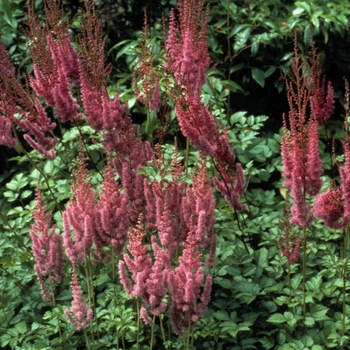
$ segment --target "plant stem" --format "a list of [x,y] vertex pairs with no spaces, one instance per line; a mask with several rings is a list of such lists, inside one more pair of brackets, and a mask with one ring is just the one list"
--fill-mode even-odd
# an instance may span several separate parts
[[189,157],[189,141],[187,137],[186,139],[186,146],[185,161],[185,172],[186,176],[188,175],[188,171]]
[[[60,343],[63,350],[64,348],[64,342],[62,338],[62,332],[60,324],[60,320],[59,317],[57,317],[58,321],[58,330],[60,338]],[[50,289],[52,297],[52,301],[53,307],[56,307],[56,303],[54,293],[54,289],[51,281],[49,278]]]
[[159,317],[160,321],[160,325],[163,341],[164,344],[165,342],[165,336],[163,324],[163,317],[162,319],[161,314]]
[[151,333],[150,346],[150,350],[152,350],[153,346],[154,336],[154,329],[155,319],[155,315],[153,315],[153,323],[151,329]]
[[140,349],[139,342],[140,325],[140,311],[139,298],[136,299],[137,316],[137,348],[138,350]]
[[[96,318],[96,322],[97,328],[98,329],[97,319],[96,316],[96,312],[93,304],[94,304],[92,300],[91,283],[90,282],[90,270],[88,265],[90,264],[90,261],[88,261],[87,255],[86,253],[84,260],[85,269],[86,279],[87,289],[88,293],[89,307],[94,310],[94,318]],[[90,329],[91,337],[93,348],[95,350],[94,339],[94,334],[93,329],[92,322],[90,322]]]
[[302,270],[303,276],[303,280],[302,284],[303,292],[303,316],[305,319],[306,315],[306,247],[307,240],[306,231],[306,227],[303,227],[303,272]]

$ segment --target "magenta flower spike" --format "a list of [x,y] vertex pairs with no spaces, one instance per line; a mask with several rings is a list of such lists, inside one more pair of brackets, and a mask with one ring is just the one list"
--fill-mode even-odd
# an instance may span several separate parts
[[[324,100],[324,88],[325,82],[321,83],[321,68],[317,60],[315,50],[313,49],[311,58],[305,64],[311,76],[308,76],[303,70],[303,65],[300,61],[300,59],[295,40],[294,59],[292,66],[293,75],[287,83],[287,91],[289,106],[289,122],[290,130],[288,130],[286,118],[283,115],[284,133],[282,140],[281,149],[283,166],[284,170],[282,174],[285,179],[284,186],[291,189],[290,193],[293,199],[293,203],[291,208],[292,216],[290,220],[295,224],[302,227],[306,227],[310,225],[313,219],[313,215],[310,208],[307,204],[307,200],[317,195],[322,185],[321,176],[323,172],[318,142],[318,126],[321,121],[321,113],[323,118],[327,112],[327,118],[324,118],[322,123],[329,117],[332,109],[332,89],[330,84],[328,97]],[[311,116],[308,118],[308,105],[311,100]],[[320,111],[321,105],[323,109],[322,114]]]
[[[146,233],[143,229],[143,218],[141,214],[138,221],[138,223],[135,228],[130,231],[128,235],[129,241],[127,248],[131,256],[124,254],[124,260],[119,260],[119,272],[122,284],[132,299],[133,297],[141,297],[142,300],[146,301],[148,300],[147,289],[147,278],[149,277],[152,261],[150,255],[146,253],[148,249],[146,245],[143,245],[143,239]],[[131,274],[131,280],[127,275],[125,267],[127,267]]]
[[54,283],[58,283],[64,275],[63,267],[62,236],[56,232],[56,227],[51,225],[51,212],[45,212],[46,203],[43,202],[40,190],[40,183],[38,183],[36,193],[36,204],[35,208],[32,212],[33,217],[35,222],[29,232],[32,240],[32,246],[35,262],[34,269],[35,269],[42,293],[43,300],[49,301],[52,295],[45,284],[45,278],[49,278]]
[[[183,336],[186,329],[190,326],[194,325],[203,314],[210,299],[211,287],[212,280],[211,276],[207,276],[204,283],[204,274],[202,269],[201,254],[198,249],[199,243],[195,233],[195,228],[191,224],[192,228],[188,235],[187,240],[184,244],[184,249],[179,259],[179,266],[174,270],[168,272],[168,280],[171,296],[171,306],[170,315],[173,328],[177,335]],[[204,286],[201,294],[201,288],[203,281]]]
[[66,254],[73,264],[78,264],[84,261],[85,255],[90,253],[96,228],[97,220],[95,219],[96,215],[96,195],[90,181],[88,171],[85,164],[86,159],[81,149],[79,153],[79,158],[77,166],[77,170],[74,174],[75,176],[75,181],[73,182],[72,189],[74,196],[70,201],[63,214],[64,238],[64,245],[66,248]]
[[115,178],[115,173],[110,161],[105,169],[101,196],[97,204],[97,209],[95,218],[97,221],[97,229],[93,231],[94,233],[93,241],[94,241],[96,250],[94,254],[98,257],[99,261],[106,258],[102,247],[113,246],[113,254],[119,254],[123,248],[126,240],[129,223],[127,209],[127,201],[125,195],[120,193],[120,188]]
[[317,218],[324,220],[325,225],[331,228],[343,228],[344,222],[344,202],[342,196],[342,187],[332,188],[332,186],[325,192],[317,195],[312,211]]
[[73,299],[70,312],[67,308],[63,311],[69,321],[77,330],[81,330],[84,327],[90,323],[93,317],[93,312],[90,308],[89,310],[86,300],[83,296],[83,292],[79,283],[78,279],[75,265],[73,263],[72,274],[71,287]]

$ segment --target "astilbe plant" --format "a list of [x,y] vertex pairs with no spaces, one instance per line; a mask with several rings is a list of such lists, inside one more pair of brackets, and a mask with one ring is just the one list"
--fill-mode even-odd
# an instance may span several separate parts
[[[55,225],[51,226],[51,212],[46,212],[46,203],[43,201],[39,182],[37,186],[36,195],[36,207],[32,212],[34,220],[34,224],[29,232],[32,242],[32,246],[35,262],[34,268],[36,272],[42,294],[43,299],[47,301],[52,299],[53,293],[52,283],[58,283],[64,275],[63,264],[63,243],[62,236],[56,232],[56,228]],[[50,286],[49,289],[45,283],[45,279],[49,278]]]
[[70,322],[74,325],[77,330],[80,330],[88,324],[90,323],[93,317],[93,312],[90,308],[89,310],[86,300],[83,296],[83,292],[79,283],[76,270],[76,266],[73,264],[72,273],[71,287],[73,298],[71,309],[71,312],[67,309],[64,310],[64,313]]
[[[215,205],[204,164],[202,163],[197,174],[193,176],[193,186],[186,189],[183,183],[178,181],[180,166],[174,165],[172,181],[153,182],[151,187],[145,185],[148,213],[146,217],[140,216],[137,227],[130,232],[128,248],[130,255],[124,254],[124,260],[119,261],[119,270],[122,283],[131,297],[140,297],[143,302],[140,311],[140,316],[146,323],[153,324],[147,310],[152,314],[158,316],[165,312],[167,307],[164,298],[170,289],[171,317],[174,331],[180,336],[184,335],[184,330],[194,325],[203,314],[210,299],[211,276],[207,276],[202,297],[200,293],[205,274],[202,269],[202,252],[209,253],[207,264],[210,267],[213,263],[216,242],[216,238],[213,232],[214,218],[213,214]],[[144,241],[148,231],[155,232],[151,236],[151,245],[154,259],[147,253],[147,246]],[[130,272],[131,276],[127,275],[126,266]],[[198,297],[202,301],[197,303]],[[190,324],[187,317],[191,318]],[[181,250],[182,254],[177,258]]]
[[[127,244],[127,251],[119,263],[119,273],[122,284],[129,295],[141,299],[140,317],[147,323],[152,324],[151,316],[163,316],[168,308],[173,329],[180,337],[192,328],[203,314],[210,299],[212,279],[207,270],[213,266],[215,254],[214,214],[215,202],[213,198],[212,187],[205,165],[206,157],[210,157],[222,179],[214,178],[213,183],[234,210],[243,210],[246,206],[238,201],[245,189],[243,168],[236,161],[230,146],[226,129],[222,132],[210,110],[201,100],[201,90],[211,63],[208,52],[207,31],[209,12],[203,13],[204,1],[182,0],[178,2],[178,22],[173,9],[171,13],[169,33],[165,46],[165,82],[168,86],[182,133],[199,151],[201,160],[198,169],[192,173],[192,184],[183,182],[184,169],[177,160],[177,149],[172,165],[168,167],[160,153],[154,152],[149,142],[143,141],[139,130],[135,130],[127,107],[121,103],[118,95],[110,99],[107,88],[107,78],[112,67],[106,64],[101,22],[98,17],[93,1],[84,0],[86,11],[83,15],[82,32],[78,38],[78,51],[74,48],[70,40],[68,19],[62,15],[59,1],[44,0],[46,19],[44,25],[34,12],[34,2],[29,0],[27,37],[29,52],[33,62],[33,73],[28,75],[27,86],[23,86],[8,58],[4,47],[0,45],[0,57],[4,63],[0,69],[0,141],[11,148],[20,140],[16,132],[21,131],[29,146],[48,159],[54,159],[58,150],[59,134],[54,121],[48,116],[45,106],[52,107],[53,114],[61,125],[81,127],[85,122],[102,136],[102,151],[108,160],[99,193],[93,186],[88,168],[88,158],[82,150],[87,148],[86,141],[81,137],[76,169],[73,173],[72,194],[63,212],[63,233],[57,234],[54,227],[49,230],[51,213],[45,214],[45,206],[38,191],[36,209],[33,213],[35,223],[30,233],[32,239],[38,277],[45,299],[50,296],[42,283],[45,276],[57,283],[63,274],[62,239],[66,255],[72,265],[71,289],[73,296],[71,311],[65,309],[64,313],[78,331],[92,321],[94,303],[90,257],[94,257],[94,264],[110,262],[107,252],[112,255],[111,265]],[[158,107],[160,80],[145,45],[140,58],[141,63],[138,73],[143,85],[143,93],[136,90],[139,100],[148,105],[149,111]],[[153,164],[161,173],[161,181],[151,181],[139,171],[148,164]],[[79,282],[79,267],[85,268],[86,275],[87,301]]]
[[[328,84],[328,93],[325,97],[325,78],[322,78],[322,68],[317,59],[316,49],[312,44],[310,55],[305,62],[301,63],[301,59],[297,46],[297,37],[295,32],[294,51],[294,58],[291,65],[292,71],[287,81],[287,95],[289,106],[288,123],[287,118],[283,115],[283,134],[281,142],[281,151],[283,167],[282,175],[285,179],[284,186],[290,189],[290,194],[293,201],[290,209],[291,217],[285,219],[302,229],[303,236],[302,241],[303,249],[302,272],[303,279],[302,283],[303,295],[302,307],[304,319],[306,315],[306,273],[307,251],[307,229],[312,223],[315,215],[326,220],[327,225],[338,228],[342,221],[339,215],[342,210],[341,195],[339,198],[339,190],[331,189],[324,194],[318,195],[323,183],[321,176],[323,172],[322,161],[320,156],[318,127],[326,121],[333,112],[333,92],[331,83]],[[284,245],[279,244],[280,252],[288,258],[288,264],[297,263],[301,237],[290,234],[290,225],[285,225],[284,234]],[[316,202],[314,208],[311,207],[316,196]],[[328,213],[324,212],[327,207]],[[294,245],[293,252],[290,250]]]
[[240,164],[235,164],[235,156],[230,147],[226,131],[221,132],[220,127],[208,108],[201,100],[201,89],[206,80],[206,72],[210,67],[211,62],[208,51],[207,30],[209,15],[209,9],[203,14],[204,1],[180,0],[178,4],[179,19],[178,23],[173,9],[170,14],[170,24],[168,36],[166,42],[165,67],[172,77],[175,90],[171,92],[179,125],[184,136],[196,146],[203,157],[210,156],[215,163],[216,168],[221,176],[221,180],[214,178],[214,184],[234,210],[240,211],[244,209],[245,205],[239,202],[238,198],[244,194],[244,173]]
[[64,236],[64,242],[66,254],[67,256],[73,264],[79,264],[83,263],[86,255],[90,254],[94,237],[98,235],[94,232],[97,230],[95,217],[96,213],[96,194],[89,179],[88,171],[85,164],[86,160],[83,155],[81,150],[77,166],[77,170],[74,174],[75,180],[72,186],[73,195],[63,214]]

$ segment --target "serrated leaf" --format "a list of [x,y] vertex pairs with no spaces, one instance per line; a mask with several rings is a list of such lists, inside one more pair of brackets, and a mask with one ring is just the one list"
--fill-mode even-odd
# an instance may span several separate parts
[[21,193],[21,197],[22,199],[27,198],[32,195],[33,192],[30,190],[26,190],[22,192]]
[[223,287],[224,288],[228,289],[232,289],[234,285],[231,280],[221,278],[217,278],[216,280],[215,278],[215,283],[216,283]]
[[233,125],[241,121],[241,118],[245,116],[248,113],[245,111],[241,111],[237,112],[232,115],[231,114],[230,120],[230,124]]
[[33,322],[31,328],[32,332],[33,331],[41,327],[41,324],[37,322]]
[[269,337],[265,336],[265,337],[259,339],[259,341],[262,345],[265,348],[263,349],[268,349],[272,348],[275,344],[274,339],[273,340]]
[[313,317],[307,316],[306,316],[304,320],[304,322],[305,326],[309,326],[309,327],[314,325],[315,323],[315,319]]
[[328,308],[322,305],[314,305],[310,307],[310,314],[315,320],[316,321],[321,321],[329,319],[329,317],[325,314],[328,312]]
[[16,330],[21,334],[23,334],[27,332],[27,326],[25,322],[23,321],[20,322],[15,325]]
[[220,310],[214,313],[214,317],[220,320],[225,321],[229,321],[230,319],[230,318],[226,310]]
[[275,323],[283,323],[287,321],[284,315],[279,313],[278,313],[271,315],[267,320],[268,322]]

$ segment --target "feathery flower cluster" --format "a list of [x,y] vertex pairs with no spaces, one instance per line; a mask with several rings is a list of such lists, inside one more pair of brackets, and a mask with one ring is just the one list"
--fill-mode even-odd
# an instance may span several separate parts
[[344,217],[344,209],[341,186],[333,189],[334,185],[330,185],[332,186],[325,192],[316,196],[314,205],[312,210],[316,217],[324,220],[325,225],[331,228],[342,228],[344,224],[343,215]]
[[67,309],[64,310],[64,313],[68,319],[74,326],[77,330],[81,330],[84,327],[91,322],[93,316],[93,312],[90,308],[89,310],[86,300],[83,296],[83,292],[79,283],[76,271],[76,267],[73,263],[72,274],[71,287],[73,298],[71,309],[71,312]]
[[284,235],[282,242],[278,241],[278,246],[283,256],[287,257],[287,264],[290,265],[296,263],[298,260],[300,249],[300,245],[301,241],[295,232],[292,232],[292,227],[290,221],[288,210],[285,210],[285,217],[281,225],[283,229]]
[[170,23],[169,34],[166,43],[165,68],[172,74],[179,89],[179,95],[174,97],[176,114],[183,134],[193,143],[195,147],[199,147],[204,156],[214,156],[216,151],[217,130],[214,118],[201,100],[200,94],[202,86],[206,80],[205,71],[209,68],[211,60],[208,53],[207,34],[208,12],[200,28],[202,12],[204,1],[183,0],[178,2],[179,20],[179,24],[176,23],[174,10],[172,9],[170,16]]
[[36,272],[42,294],[43,300],[49,301],[52,296],[45,283],[45,278],[49,278],[51,282],[58,283],[64,275],[63,266],[62,235],[55,233],[56,227],[53,225],[50,229],[51,223],[51,212],[45,213],[46,204],[43,202],[40,190],[40,183],[38,183],[36,193],[36,203],[35,208],[32,212],[34,223],[31,230],[29,231],[32,241],[32,248],[35,260],[34,268]]
[[322,81],[322,84],[318,84],[316,90],[310,98],[311,112],[312,117],[317,121],[318,125],[322,125],[330,118],[333,113],[334,109],[334,96],[332,83],[329,80],[327,87],[327,95],[325,98],[325,76]]
[[[153,182],[150,186],[146,179],[144,185],[147,204],[147,212],[142,223],[142,215],[136,227],[129,235],[130,243],[127,248],[133,259],[128,254],[124,254],[124,261],[119,262],[119,271],[122,283],[131,297],[139,296],[144,302],[140,314],[141,318],[147,323],[152,324],[147,309],[154,315],[159,315],[164,312],[167,306],[163,299],[167,292],[167,288],[174,289],[171,293],[172,311],[172,323],[177,334],[182,335],[184,330],[188,325],[188,317],[191,313],[191,324],[195,323],[204,311],[210,296],[211,277],[207,276],[203,293],[200,297],[201,286],[204,280],[200,251],[209,251],[210,255],[207,262],[208,267],[212,266],[215,254],[216,237],[213,233],[215,201],[212,197],[212,192],[205,168],[203,161],[198,172],[193,175],[193,186],[186,188],[183,182],[178,182],[179,169],[175,163],[171,172],[173,176],[172,181]],[[143,245],[142,241],[146,234],[146,230],[157,230],[157,236],[151,236],[151,243],[154,260],[147,253],[147,246]],[[172,265],[176,259],[175,254],[180,246],[184,246],[179,265],[174,272]],[[181,291],[176,291],[174,285],[183,287]],[[127,277],[126,266],[131,274],[131,278]]]
[[47,116],[45,111],[39,102],[38,98],[32,98],[28,89],[23,87],[19,77],[16,76],[14,68],[8,58],[3,44],[0,44],[0,59],[4,61],[4,66],[0,71],[0,105],[1,129],[0,139],[2,143],[9,147],[15,146],[16,140],[12,135],[11,128],[16,125],[21,128],[24,133],[25,140],[37,151],[47,158],[52,159],[55,155],[54,148],[57,142],[57,138],[46,136],[46,133],[54,129],[56,125]]
[[102,192],[98,202],[96,216],[98,230],[95,231],[94,241],[96,249],[96,254],[100,261],[103,257],[103,247],[112,245],[114,254],[119,254],[124,246],[127,236],[128,226],[129,224],[127,212],[127,201],[125,195],[120,193],[120,188],[115,179],[115,174],[109,159],[109,162],[105,170],[104,175]]
[[[137,97],[138,101],[144,104],[148,105],[149,110],[152,111],[158,107],[160,100],[160,86],[159,77],[155,70],[153,65],[154,57],[154,53],[151,46],[150,41],[150,36],[148,30],[147,16],[145,11],[144,19],[144,23],[143,32],[141,36],[141,40],[139,43],[141,47],[141,54],[139,58],[139,65],[133,77],[134,83],[134,91]],[[137,81],[137,75],[140,79],[140,82],[142,86],[142,93],[139,89]]]
[[212,280],[210,275],[206,276],[204,289],[201,295],[201,286],[204,279],[204,274],[202,269],[201,256],[199,249],[201,242],[198,235],[198,228],[192,227],[188,234],[187,240],[184,246],[183,252],[179,259],[179,266],[173,271],[169,271],[169,285],[172,301],[170,314],[172,325],[174,330],[179,336],[183,336],[184,332],[191,325],[195,324],[204,312],[210,299],[211,287]]
[[[307,108],[310,98],[314,95],[310,85],[310,77],[304,75],[302,69],[303,65],[300,62],[300,58],[295,41],[295,57],[292,65],[292,69],[294,76],[287,83],[288,90],[289,116],[290,131],[288,131],[287,123],[285,117],[283,117],[284,131],[281,144],[281,151],[284,170],[282,175],[286,180],[283,185],[290,188],[293,199],[293,204],[291,208],[292,214],[291,222],[303,227],[309,226],[312,222],[313,216],[306,203],[306,195],[315,196],[319,191],[322,185],[322,181],[320,177],[323,171],[320,156],[318,144],[318,121],[312,117],[307,121]],[[315,55],[314,53],[310,69],[313,77],[320,77],[319,66],[315,62]]]
[[85,164],[86,160],[81,149],[79,153],[79,158],[77,166],[77,170],[74,174],[75,178],[72,189],[75,198],[71,198],[63,214],[64,236],[64,244],[66,248],[66,254],[67,256],[73,264],[78,264],[83,262],[86,254],[90,253],[93,242],[93,237],[97,235],[93,232],[97,230],[95,216],[96,208],[95,210],[96,194],[89,179],[88,171]]
[[239,199],[245,192],[245,188],[244,173],[240,163],[236,163],[236,171],[235,176],[230,175],[226,170],[226,169],[220,166],[220,172],[223,178],[221,182],[217,177],[213,177],[213,182],[218,191],[221,193],[232,209],[237,211],[241,211],[245,209],[246,205],[240,202]]
[[[147,301],[148,300],[146,289],[147,284],[146,282],[149,275],[152,262],[150,255],[146,254],[148,249],[147,245],[143,245],[143,238],[147,235],[143,228],[143,217],[141,213],[138,222],[135,228],[131,230],[128,235],[129,241],[127,248],[133,258],[133,261],[128,254],[124,254],[124,260],[119,260],[119,271],[122,284],[128,293],[132,298],[137,296]],[[125,269],[125,264],[131,272],[131,278],[135,283],[133,287],[132,281],[128,278]]]
[[115,174],[110,160],[105,170],[102,186],[102,192],[99,198],[93,188],[90,179],[82,149],[81,149],[78,157],[77,170],[74,174],[75,180],[72,186],[74,197],[70,201],[63,214],[64,232],[64,244],[66,248],[66,254],[73,264],[83,263],[85,255],[90,253],[94,244],[93,254],[96,261],[107,260],[103,247],[112,246],[114,250],[114,254],[118,254],[122,249],[125,243],[129,223],[128,216],[127,199],[125,194],[121,194],[119,186],[115,179]]
[[235,157],[230,148],[226,130],[222,133],[216,124],[215,119],[201,99],[201,89],[206,80],[206,71],[210,66],[211,61],[208,52],[207,36],[208,10],[201,22],[204,1],[186,0],[178,1],[179,23],[177,24],[174,10],[170,15],[170,25],[168,37],[166,43],[165,67],[173,76],[179,93],[173,96],[178,121],[183,135],[189,139],[195,147],[199,147],[201,155],[213,157],[219,165],[222,181],[214,180],[214,184],[223,195],[233,209],[242,210],[246,207],[237,200],[244,192],[244,178],[241,166],[237,166],[237,174],[235,174]]
[[325,76],[322,77],[322,67],[320,62],[316,54],[316,49],[314,46],[314,42],[311,45],[311,57],[309,61],[312,67],[310,73],[311,77],[310,84],[310,88],[311,92],[310,99],[311,115],[314,120],[320,125],[324,125],[326,121],[330,118],[333,113],[334,109],[334,93],[332,83],[328,80],[327,87],[327,96],[325,95],[326,87],[326,83]]

